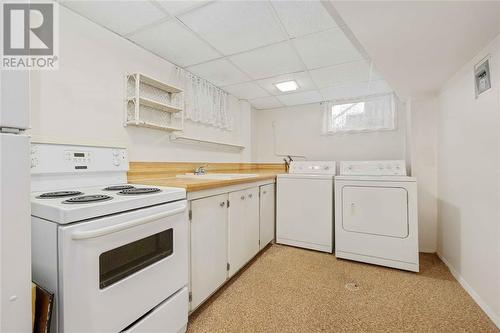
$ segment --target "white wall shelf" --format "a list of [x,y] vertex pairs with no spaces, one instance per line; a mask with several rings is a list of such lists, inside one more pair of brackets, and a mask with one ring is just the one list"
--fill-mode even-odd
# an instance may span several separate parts
[[130,125],[170,131],[183,131],[184,117],[183,111],[184,107],[184,98],[182,90],[174,86],[165,83],[140,73],[133,73],[126,76],[126,87],[125,126]]
[[245,146],[241,145],[223,142],[201,139],[175,134],[171,134],[169,139],[173,142],[188,144],[202,145],[215,147],[220,148],[232,149],[239,150],[245,149]]
[[143,127],[160,130],[171,131],[181,131],[184,129],[180,127],[176,127],[157,125],[157,124],[144,121],[139,121],[137,122],[128,122],[127,125],[135,126],[139,127]]
[[[184,110],[180,107],[171,105],[163,103],[161,103],[151,99],[143,97],[139,97],[139,105],[143,105],[152,108],[156,109],[160,111],[176,113],[177,112],[181,112]],[[135,103],[137,103],[137,98],[133,98]]]

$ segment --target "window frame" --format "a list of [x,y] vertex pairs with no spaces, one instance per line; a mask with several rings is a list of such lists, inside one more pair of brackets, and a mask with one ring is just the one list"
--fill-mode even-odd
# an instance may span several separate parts
[[[398,114],[396,106],[396,95],[392,92],[390,93],[384,93],[364,96],[353,98],[338,99],[332,100],[326,103],[324,133],[326,135],[332,135],[353,134],[364,133],[383,132],[398,131]],[[389,96],[391,99],[391,106],[393,114],[393,124],[392,128],[383,127],[358,130],[354,129],[338,130],[333,130],[333,108],[335,105],[357,103],[385,96]]]

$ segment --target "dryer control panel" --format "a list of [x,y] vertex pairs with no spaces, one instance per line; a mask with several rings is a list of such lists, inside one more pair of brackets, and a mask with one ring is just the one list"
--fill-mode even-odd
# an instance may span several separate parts
[[336,171],[336,165],[335,161],[294,161],[290,163],[289,173],[296,174],[318,174],[335,175]]
[[381,160],[379,161],[344,161],[340,162],[340,175],[353,176],[389,176],[393,175],[402,176],[407,176],[405,160]]

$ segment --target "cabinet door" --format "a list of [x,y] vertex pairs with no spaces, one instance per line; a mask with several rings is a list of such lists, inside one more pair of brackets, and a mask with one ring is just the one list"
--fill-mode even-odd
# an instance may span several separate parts
[[247,198],[246,191],[244,190],[229,193],[229,201],[230,203],[229,214],[228,233],[229,237],[228,255],[230,267],[229,272],[229,276],[233,275],[246,263],[248,255],[247,256],[246,236],[246,228],[245,224],[247,223],[246,214],[246,202]]
[[191,223],[191,290],[192,296],[191,307],[192,311],[214,292],[219,287],[224,283],[227,277],[227,220],[228,216],[227,205],[227,194],[215,196],[191,201],[192,218]]
[[261,186],[260,189],[260,249],[264,248],[268,244],[274,239],[275,231],[275,184],[268,184],[270,185]]
[[256,186],[255,188],[229,193],[230,206],[229,211],[229,244],[228,253],[230,266],[229,275],[232,276],[250,260],[259,250],[259,190]]
[[247,259],[246,262],[253,258],[259,251],[259,205],[259,187],[255,187],[247,190],[246,193],[247,195],[245,216],[246,216],[245,232],[246,234],[245,242],[246,246]]

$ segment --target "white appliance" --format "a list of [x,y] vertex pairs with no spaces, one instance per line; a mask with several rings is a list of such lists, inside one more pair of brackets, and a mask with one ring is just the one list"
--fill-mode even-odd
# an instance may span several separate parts
[[156,187],[126,184],[127,156],[125,149],[44,144],[32,144],[32,182],[34,191],[31,196],[33,280],[48,290],[55,293],[55,305],[50,332],[184,332],[187,324],[188,308],[188,214],[185,190],[180,188]]
[[30,155],[29,136],[22,133],[29,128],[29,71],[0,71],[0,268],[0,332],[31,332],[31,285],[30,242]]
[[332,253],[333,249],[333,207],[334,177],[336,170],[336,165],[334,161],[294,161],[290,163],[289,173],[277,175],[277,224],[276,239],[278,243]]
[[346,161],[340,163],[340,175],[336,177],[335,190],[335,251],[336,257],[418,272],[419,268],[418,245],[417,188],[416,179],[406,175],[405,161]]

